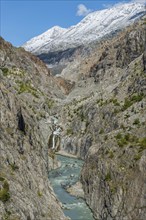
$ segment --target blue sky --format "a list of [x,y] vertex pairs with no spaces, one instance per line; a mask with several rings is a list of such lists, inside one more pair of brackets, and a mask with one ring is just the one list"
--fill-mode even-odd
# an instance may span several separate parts
[[[44,32],[53,26],[58,25],[62,27],[68,27],[77,23],[87,14],[91,11],[99,10],[114,4],[120,2],[119,0],[88,0],[83,1],[73,0],[56,0],[52,1],[48,0],[44,1],[45,0],[0,0],[0,9],[1,13],[0,24],[0,34],[3,38],[11,43],[16,46],[20,46],[24,43],[31,38],[40,34]],[[129,2],[128,0],[125,2]]]

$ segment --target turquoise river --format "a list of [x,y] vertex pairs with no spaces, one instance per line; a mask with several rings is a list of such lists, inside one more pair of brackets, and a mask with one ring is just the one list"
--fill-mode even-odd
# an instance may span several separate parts
[[79,180],[81,169],[83,165],[83,161],[75,158],[66,157],[66,156],[57,155],[57,159],[61,162],[61,167],[57,169],[53,170],[49,173],[49,179],[54,190],[58,198],[62,203],[64,208],[64,213],[65,215],[70,217],[71,219],[72,220],[93,220],[92,212],[91,211],[83,199],[72,196],[67,192],[66,192],[65,188],[75,183]]

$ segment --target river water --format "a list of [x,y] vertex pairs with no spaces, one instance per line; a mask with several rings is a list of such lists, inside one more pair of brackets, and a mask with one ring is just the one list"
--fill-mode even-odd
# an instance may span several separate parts
[[78,181],[79,179],[80,172],[83,165],[83,161],[75,158],[65,157],[66,156],[57,155],[57,159],[62,162],[61,163],[61,167],[55,170],[52,170],[49,174],[49,179],[57,197],[62,203],[64,207],[64,214],[69,217],[73,220],[93,220],[92,214],[91,211],[83,199],[72,196],[64,189],[66,186],[71,185]]

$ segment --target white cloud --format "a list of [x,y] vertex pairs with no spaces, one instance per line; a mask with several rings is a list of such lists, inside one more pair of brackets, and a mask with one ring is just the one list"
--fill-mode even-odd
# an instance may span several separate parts
[[79,16],[85,16],[89,14],[92,10],[87,8],[85,5],[81,4],[80,3],[77,7],[77,11],[76,15]]

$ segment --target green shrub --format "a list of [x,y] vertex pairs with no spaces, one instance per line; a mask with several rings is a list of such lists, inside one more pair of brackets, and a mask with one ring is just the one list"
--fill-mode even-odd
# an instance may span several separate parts
[[124,138],[120,138],[122,139],[118,140],[118,142],[117,142],[119,146],[120,147],[124,147],[127,143],[126,139]]
[[139,102],[144,98],[144,94],[143,93],[139,93],[141,94],[134,95],[128,98],[125,98],[124,103],[124,104],[121,110],[124,111],[128,108],[133,104],[137,102]]
[[133,123],[133,125],[139,125],[140,123],[139,119],[137,118],[136,118]]
[[5,67],[0,69],[2,70],[4,76],[7,76],[9,71],[9,69]]
[[114,154],[111,150],[109,153],[109,157],[110,159],[114,158]]
[[84,121],[86,118],[83,112],[81,112],[80,115],[81,121]]
[[86,129],[89,125],[90,123],[87,119],[86,122]]
[[127,129],[127,131],[130,131],[132,128],[130,125]]
[[119,133],[114,137],[117,139],[121,139],[122,138],[122,134],[120,133]]
[[9,185],[6,179],[5,181],[4,179],[3,188],[9,191]]
[[96,102],[98,105],[101,101],[101,99],[98,99]]
[[10,196],[9,189],[9,185],[7,181],[5,180],[4,179],[3,187],[4,188],[0,189],[0,200],[3,202],[5,202],[9,200]]
[[122,111],[123,111],[130,107],[133,103],[131,102],[132,101],[127,99],[129,98],[125,98],[123,108],[122,106]]
[[11,163],[13,164],[10,164],[12,170],[14,171],[19,169],[19,168],[15,163]]
[[4,76],[8,76],[12,75],[13,76],[17,76],[17,75],[21,77],[23,77],[25,73],[24,71],[15,67],[9,68],[9,69],[5,67],[0,69],[2,70]]
[[50,99],[47,100],[47,105],[50,110],[52,108],[54,104],[54,100]]
[[125,116],[125,119],[131,116],[127,113]]
[[132,107],[131,112],[134,112],[134,107]]
[[120,109],[114,109],[113,113],[114,111],[114,114],[116,114],[120,112]]
[[139,93],[141,94],[134,95],[131,97],[131,101],[134,102],[139,102],[143,99],[144,95],[143,93]]
[[4,177],[0,176],[0,181],[2,182],[6,179]]
[[73,129],[69,128],[66,130],[66,134],[69,135],[73,135]]
[[99,132],[99,134],[103,134],[104,133],[104,129],[102,128]]
[[130,142],[137,143],[138,143],[139,140],[138,137],[137,137],[133,135],[131,135],[130,138]]
[[103,101],[105,100],[101,99],[98,99],[100,100],[97,100],[97,105],[98,103],[100,107],[101,106],[108,104],[108,100]]
[[38,91],[34,88],[31,86],[30,82],[25,83],[23,82],[18,82],[19,84],[19,89],[18,94],[25,93],[23,92],[31,93],[34,97],[39,98],[38,93]]
[[109,171],[105,176],[105,181],[108,181],[106,182],[111,181],[112,177],[111,179],[111,173]]
[[112,99],[113,104],[116,106],[120,106],[120,104],[117,99]]
[[117,186],[113,185],[110,185],[110,189],[112,194],[115,194],[117,190]]
[[43,194],[42,193],[39,189],[37,192],[37,193],[39,197],[42,197]]
[[5,202],[9,200],[10,196],[9,192],[5,189],[1,189],[0,192],[0,200],[3,202]]
[[104,139],[105,141],[109,138],[107,137],[109,136],[105,135]]
[[134,158],[135,161],[140,160],[141,156],[142,156],[141,153],[139,153],[135,155]]
[[128,132],[127,135],[126,133],[124,137],[126,141],[129,141],[130,139],[130,134]]
[[95,162],[91,162],[93,163],[90,163],[90,169],[92,170],[96,170],[97,166]]
[[146,149],[146,137],[143,138],[139,140],[140,149],[141,151]]
[[124,135],[122,136],[120,133],[116,136],[115,137],[117,140],[117,144],[118,142],[119,147],[125,147],[123,146],[131,143],[134,144],[138,144],[139,142],[138,136],[137,138],[136,136],[129,134],[131,133],[127,133]]
[[124,124],[121,124],[120,127],[121,129],[125,130],[125,128]]

